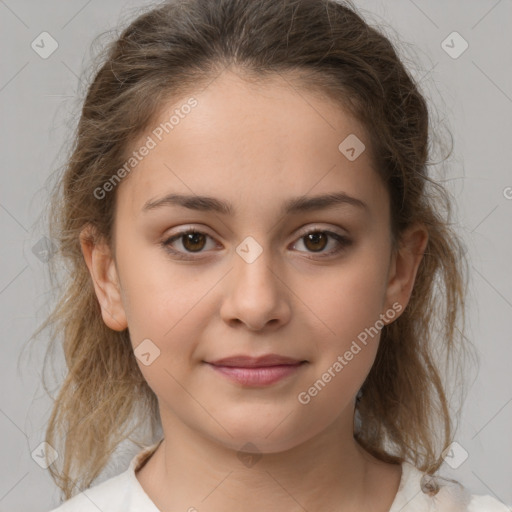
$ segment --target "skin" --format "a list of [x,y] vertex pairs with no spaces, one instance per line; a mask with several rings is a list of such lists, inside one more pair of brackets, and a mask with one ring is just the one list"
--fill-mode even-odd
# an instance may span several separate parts
[[[81,237],[83,254],[93,280],[105,324],[117,331],[128,327],[134,349],[148,337],[161,353],[148,367],[137,360],[145,379],[158,397],[165,439],[136,477],[159,510],[239,511],[241,502],[246,512],[266,510],[388,511],[397,492],[402,468],[381,462],[363,450],[354,439],[354,398],[372,367],[380,338],[376,335],[306,406],[298,402],[298,394],[308,390],[365,329],[371,326],[396,303],[406,307],[429,235],[423,226],[413,226],[404,235],[400,251],[392,252],[388,193],[373,167],[368,144],[357,160],[349,161],[337,147],[352,132],[365,142],[365,129],[337,104],[277,76],[259,85],[249,84],[230,69],[195,96],[199,103],[137,166],[119,185],[115,224],[115,256],[103,242],[89,243]],[[274,353],[309,361],[291,376],[268,387],[248,388],[229,381],[203,362],[238,354],[260,355]],[[235,213],[231,215],[167,206],[142,213],[143,204],[172,192],[211,196],[232,203]],[[350,205],[284,216],[279,213],[283,203],[291,197],[320,195],[341,191],[364,202],[368,210]],[[185,261],[171,257],[160,244],[181,228],[194,227],[209,236],[193,245],[178,237],[171,247],[196,259]],[[307,244],[304,230],[342,234],[353,241],[336,255],[328,255],[339,246],[334,238]],[[262,249],[260,256],[249,264],[235,250],[248,235],[254,238]],[[239,457],[241,447],[250,442],[256,447],[252,464],[243,463]],[[187,98],[162,107],[161,120],[166,120]],[[132,146],[137,149],[146,139],[149,131]]]

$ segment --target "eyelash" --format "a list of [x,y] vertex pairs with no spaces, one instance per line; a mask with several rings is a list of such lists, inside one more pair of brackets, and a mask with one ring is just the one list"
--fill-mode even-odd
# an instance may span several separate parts
[[[184,260],[192,260],[199,259],[193,254],[201,254],[202,251],[185,253],[171,248],[171,244],[175,241],[189,234],[201,234],[211,238],[207,233],[190,228],[177,233],[169,238],[161,242],[163,249],[177,259]],[[327,234],[329,238],[335,239],[340,245],[337,249],[324,253],[312,253],[315,254],[322,254],[321,256],[315,257],[306,256],[309,259],[320,259],[337,255],[351,245],[352,241],[347,237],[331,231],[319,229],[313,229],[302,234],[297,240],[301,240],[311,234],[322,233]]]

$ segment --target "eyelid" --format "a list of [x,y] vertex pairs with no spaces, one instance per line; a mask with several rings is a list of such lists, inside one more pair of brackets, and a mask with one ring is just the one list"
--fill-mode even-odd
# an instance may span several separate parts
[[343,232],[340,232],[341,228],[339,227],[330,227],[332,226],[325,227],[317,223],[307,224],[299,229],[297,237],[303,236],[313,231],[331,232],[339,236],[348,236],[348,232],[347,234],[345,229]]
[[[346,230],[337,226],[332,227],[332,226],[325,227],[317,223],[309,223],[299,227],[295,237],[299,237],[316,230],[328,232],[332,232],[340,236],[344,236],[348,237]],[[215,239],[215,237],[208,232],[208,228],[200,224],[192,224],[188,225],[184,225],[180,226],[179,230],[171,235],[165,237],[166,240],[184,234],[191,232],[197,232],[208,235],[211,238]]]

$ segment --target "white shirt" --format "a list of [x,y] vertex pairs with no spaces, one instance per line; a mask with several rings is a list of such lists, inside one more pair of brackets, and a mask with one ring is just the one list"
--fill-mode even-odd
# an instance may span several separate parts
[[[404,462],[402,466],[402,474],[399,488],[389,512],[512,512],[512,508],[506,506],[491,496],[470,494],[467,489],[448,480],[438,477],[433,478],[441,487],[436,495],[430,496],[427,489],[432,488],[432,478],[423,473],[410,463]],[[122,473],[88,489],[74,496],[51,512],[128,512],[161,512],[151,500],[144,490],[136,477],[135,473],[153,453],[160,443],[156,443],[138,453],[131,461],[127,470]]]

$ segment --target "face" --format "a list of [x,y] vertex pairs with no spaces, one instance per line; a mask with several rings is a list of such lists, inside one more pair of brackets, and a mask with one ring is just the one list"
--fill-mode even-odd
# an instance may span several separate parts
[[[397,259],[391,247],[388,193],[373,167],[368,146],[359,155],[340,151],[339,146],[351,133],[366,145],[365,129],[339,106],[313,93],[301,91],[279,77],[258,86],[248,84],[235,74],[226,72],[196,96],[196,106],[185,109],[169,133],[154,130],[190,98],[163,107],[159,121],[132,148],[136,150],[151,139],[156,143],[116,189],[115,260],[104,247],[84,248],[106,324],[118,330],[128,327],[140,370],[159,400],[164,430],[180,424],[225,446],[237,449],[250,440],[262,452],[283,451],[319,434],[337,422],[352,422],[354,399],[375,360],[382,326],[395,320],[407,303],[419,260],[412,252]],[[231,368],[210,364],[219,359],[243,355],[256,358],[271,354],[290,358],[301,364],[248,369],[238,362]],[[314,199],[331,194],[331,201]]]

